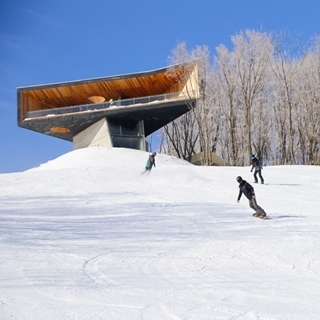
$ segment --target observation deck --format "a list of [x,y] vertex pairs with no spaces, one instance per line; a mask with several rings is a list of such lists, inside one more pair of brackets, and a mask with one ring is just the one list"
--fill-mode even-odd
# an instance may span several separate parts
[[192,62],[173,66],[161,69],[139,73],[51,84],[17,88],[18,126],[54,137],[73,142],[74,149],[96,145],[115,147],[126,147],[145,150],[145,137],[189,111],[194,105],[199,96],[198,75],[197,63]]

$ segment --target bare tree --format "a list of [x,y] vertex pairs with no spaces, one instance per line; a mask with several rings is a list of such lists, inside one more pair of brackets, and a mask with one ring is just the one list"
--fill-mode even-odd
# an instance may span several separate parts
[[217,55],[215,59],[215,77],[212,85],[214,86],[214,94],[216,97],[217,102],[216,103],[220,105],[221,113],[223,118],[221,128],[225,131],[222,137],[226,143],[225,148],[228,148],[223,153],[230,164],[235,165],[239,164],[238,161],[238,146],[239,142],[237,140],[237,126],[239,117],[239,113],[237,109],[237,95],[238,79],[235,67],[235,57],[233,52],[229,52],[225,46],[221,45],[217,48]]
[[162,129],[168,149],[180,158],[189,159],[194,154],[200,151],[204,152],[202,160],[204,165],[210,164],[210,151],[215,150],[219,132],[217,123],[213,120],[216,116],[214,111],[211,105],[212,99],[211,93],[212,89],[209,85],[211,81],[212,74],[210,62],[210,53],[208,47],[197,47],[192,52],[188,52],[185,43],[179,43],[173,51],[172,55],[169,59],[170,64],[184,63],[188,61],[197,61],[200,96],[200,99],[195,103],[190,99],[189,107],[190,111],[166,126]]
[[[304,60],[298,55],[297,48],[300,48],[299,44],[295,38],[291,38],[290,34],[284,33],[279,33],[274,35],[273,39],[274,49],[274,53],[273,58],[270,64],[274,75],[278,81],[275,89],[278,90],[279,104],[280,109],[278,113],[279,119],[282,123],[282,147],[281,145],[282,152],[285,158],[285,163],[297,164],[295,157],[295,133],[294,129],[295,125],[294,122],[296,118],[294,112],[296,102],[297,74],[302,65]],[[288,41],[293,39],[293,41],[288,50]],[[297,58],[292,57],[295,54]],[[288,143],[288,151],[286,146]]]
[[314,38],[314,46],[308,50],[303,67],[299,70],[298,77],[298,85],[299,97],[297,106],[299,143],[301,156],[301,162],[304,164],[320,164],[320,106],[319,108],[320,100],[320,36]]
[[197,102],[196,106],[194,110],[194,115],[197,122],[199,137],[199,144],[200,150],[203,154],[202,163],[204,165],[211,165],[211,160],[210,153],[216,149],[216,142],[218,138],[219,131],[217,122],[215,122],[216,114],[215,106],[213,103],[212,88],[211,84],[213,74],[210,62],[210,53],[208,47],[197,47],[192,53],[193,56],[201,58],[198,65],[199,79],[200,98]]
[[252,144],[254,152],[253,153],[265,164],[270,162],[270,158],[272,153],[271,148],[273,142],[272,125],[272,110],[268,104],[268,100],[267,97],[269,93],[268,89],[266,87],[260,94],[255,103],[252,113],[252,120],[254,124],[252,127]]
[[[161,144],[161,151],[171,154],[183,159],[190,160],[191,156],[195,153],[195,149],[199,136],[198,128],[194,114],[194,105],[190,104],[189,106],[190,110],[189,112],[175,120],[165,126],[160,130],[162,135]],[[179,64],[186,63],[191,60],[191,56],[186,47],[186,43],[184,42],[178,44],[174,50],[172,51],[172,55],[169,59],[169,64]],[[169,71],[173,77],[175,72],[173,68],[173,70]]]
[[162,133],[162,139],[160,147],[160,151],[168,153],[189,161],[191,157],[191,155],[195,153],[195,145],[197,142],[198,136],[198,132],[194,132],[196,129],[196,123],[195,118],[193,114],[193,110],[192,110],[185,115],[163,127],[161,131]]
[[232,165],[247,165],[249,156],[254,153],[267,164],[320,164],[320,37],[316,37],[312,47],[307,51],[297,49],[301,47],[296,39],[285,33],[271,34],[250,30],[235,35],[231,38],[233,46],[232,50],[228,50],[225,46],[221,45],[216,49],[217,55],[211,59],[208,47],[198,47],[189,53],[185,43],[178,44],[169,60],[174,64],[198,59],[199,75],[199,85],[202,97],[195,103],[190,103],[190,111],[162,129],[162,147],[169,153],[185,159],[200,151],[204,153],[204,165],[210,164],[210,150],[215,152]]
[[240,89],[242,101],[244,107],[247,144],[247,155],[249,160],[252,153],[252,122],[253,124],[252,111],[254,106],[264,89],[268,75],[270,48],[272,47],[270,34],[265,33],[252,30],[247,30],[231,38],[234,45],[234,52],[236,59],[236,71],[239,78]]

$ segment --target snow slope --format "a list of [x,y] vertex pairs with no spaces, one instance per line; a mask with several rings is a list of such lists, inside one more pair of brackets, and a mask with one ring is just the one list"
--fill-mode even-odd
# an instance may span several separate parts
[[280,166],[264,168],[263,173],[267,185],[254,184],[258,202],[272,219],[264,221],[253,217],[245,197],[237,204],[238,185],[234,178],[239,175],[252,183],[253,178],[249,167],[197,167],[176,158],[160,154],[156,158],[156,166],[151,173],[142,175],[148,154],[141,151],[126,149],[107,149],[98,147],[73,151],[38,167],[21,173],[0,174],[0,319],[46,320],[87,319],[233,319],[242,320],[320,319],[320,215],[319,208],[320,168],[315,166]]

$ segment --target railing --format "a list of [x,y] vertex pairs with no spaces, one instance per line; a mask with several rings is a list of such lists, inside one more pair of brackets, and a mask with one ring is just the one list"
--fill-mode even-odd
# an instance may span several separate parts
[[[87,112],[95,110],[101,110],[116,107],[130,106],[140,104],[145,104],[149,103],[175,99],[179,98],[179,91],[174,93],[157,95],[135,98],[119,100],[111,101],[100,103],[90,103],[81,105],[61,107],[59,108],[53,108],[41,110],[33,111],[28,111],[26,114],[26,118],[33,118],[49,116],[54,116],[63,114],[83,112]],[[181,96],[182,99],[185,99],[185,97]]]

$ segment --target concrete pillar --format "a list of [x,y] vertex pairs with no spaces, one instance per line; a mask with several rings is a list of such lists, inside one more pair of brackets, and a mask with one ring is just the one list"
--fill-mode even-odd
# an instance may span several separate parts
[[90,147],[94,146],[113,147],[108,126],[108,124],[105,117],[81,132],[73,137],[73,148],[74,150],[82,148]]

